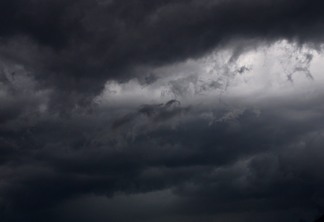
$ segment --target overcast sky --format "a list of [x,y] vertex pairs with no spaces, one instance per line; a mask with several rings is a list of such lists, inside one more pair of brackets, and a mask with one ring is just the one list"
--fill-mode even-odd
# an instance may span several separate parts
[[324,75],[324,2],[319,0],[53,0],[0,0],[0,222],[71,222],[197,222],[312,222],[324,213]]

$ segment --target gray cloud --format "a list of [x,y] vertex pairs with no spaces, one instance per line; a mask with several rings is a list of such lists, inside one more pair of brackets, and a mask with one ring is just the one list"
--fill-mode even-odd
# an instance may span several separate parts
[[[263,44],[269,44],[282,39],[316,47],[323,42],[323,2],[318,0],[275,1],[237,0],[148,1],[130,0],[126,1],[52,0],[42,1],[2,0],[0,6],[0,219],[5,222],[74,221],[212,221],[311,221],[324,211],[323,142],[323,117],[322,95],[282,100],[267,98],[256,108],[237,99],[234,107],[224,101],[216,102],[219,97],[211,101],[199,101],[193,104],[182,102],[187,96],[206,93],[215,89],[224,90],[229,84],[227,79],[238,74],[243,76],[251,70],[250,66],[234,64],[241,53]],[[200,82],[197,73],[166,80],[171,98],[162,103],[153,100],[134,108],[129,104],[106,106],[93,100],[103,89],[107,80],[124,81],[135,78],[146,87],[158,86],[164,70],[160,74],[150,73],[151,69],[203,56],[215,50],[229,48],[233,51],[227,63],[211,67],[219,74],[216,80]],[[284,74],[292,81],[297,72],[304,72],[308,78],[313,78],[310,65],[315,54],[293,52],[282,60]],[[184,72],[192,71],[189,65]]]
[[[225,47],[228,41],[242,38],[255,39],[254,43],[259,40],[274,41],[280,39],[287,39],[297,41],[301,43],[321,43],[323,35],[322,20],[323,22],[322,2],[318,0],[307,1],[303,0],[293,1],[246,1],[242,0],[228,1],[164,1],[144,2],[135,0],[129,1],[112,1],[106,4],[95,1],[33,1],[27,2],[17,0],[13,1],[1,1],[0,34],[2,41],[2,47],[7,47],[1,54],[7,57],[16,58],[17,62],[28,59],[24,54],[18,57],[16,49],[29,47],[28,56],[34,58],[30,68],[35,76],[41,81],[59,89],[61,94],[73,96],[80,93],[79,98],[71,99],[69,103],[83,102],[86,95],[95,95],[102,89],[104,81],[108,79],[126,79],[133,75],[132,68],[141,65],[160,65],[197,57],[202,55],[216,47]],[[246,47],[238,45],[238,52]],[[27,38],[27,40],[15,40],[15,38]]]
[[[323,185],[324,179],[321,173],[323,153],[320,146],[323,141],[322,123],[323,115],[308,115],[309,109],[299,109],[298,119],[284,117],[288,110],[296,110],[295,104],[277,107],[275,112],[263,110],[261,115],[256,115],[253,110],[245,109],[235,118],[227,118],[222,121],[209,125],[207,120],[198,119],[199,109],[188,110],[188,117],[174,128],[171,119],[164,117],[164,112],[177,108],[177,101],[171,101],[163,105],[144,106],[136,111],[131,121],[127,121],[112,133],[109,111],[104,116],[96,114],[84,114],[60,120],[50,116],[34,124],[33,128],[20,128],[3,130],[7,135],[5,145],[10,152],[2,157],[1,174],[3,178],[0,189],[3,221],[41,221],[47,218],[63,221],[68,221],[70,217],[79,218],[89,210],[81,207],[77,214],[63,210],[65,204],[74,203],[92,204],[86,199],[82,199],[84,195],[94,195],[98,198],[111,198],[121,192],[125,194],[125,201],[133,195],[143,195],[170,189],[172,199],[164,213],[170,216],[170,220],[204,218],[209,221],[228,213],[228,221],[241,221],[234,216],[245,214],[256,222],[259,214],[269,212],[278,216],[277,221],[294,221],[308,215],[306,219],[316,216],[316,209],[322,211],[324,194]],[[136,135],[128,138],[127,134],[139,115],[144,115],[153,120],[145,123],[142,130],[138,129]],[[101,218],[92,215],[98,221],[110,219],[117,220],[114,214],[107,213],[104,207]],[[137,220],[143,216],[150,220],[157,215],[164,214],[160,212],[150,215],[139,209]],[[215,115],[226,116],[228,112],[215,109]],[[321,110],[322,106],[313,100],[313,109]],[[162,125],[157,125],[156,119],[169,122]],[[115,138],[120,137],[124,144],[116,144]],[[10,138],[22,138],[10,143]],[[158,205],[163,199],[155,199]],[[291,211],[296,216],[289,216]],[[108,124],[102,124],[105,119]],[[280,211],[287,211],[281,215]],[[61,215],[59,219],[54,215]],[[78,205],[72,207],[78,209]]]

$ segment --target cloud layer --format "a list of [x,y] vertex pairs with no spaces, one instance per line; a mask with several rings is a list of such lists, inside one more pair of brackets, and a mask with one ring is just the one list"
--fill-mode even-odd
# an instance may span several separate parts
[[223,222],[266,221],[288,222],[311,221],[324,211],[323,145],[324,140],[323,89],[323,2],[318,0],[274,1],[239,0],[145,1],[84,0],[42,1],[5,0],[0,3],[0,220],[5,222],[70,221],[151,221],[155,222],[176,221],[219,221]]
[[[321,0],[275,1],[234,0],[228,1],[212,0],[198,1],[163,1],[145,2],[136,0],[128,1],[90,1],[86,0],[52,1],[27,1],[16,0],[1,2],[0,33],[2,40],[2,55],[20,62],[29,67],[37,78],[66,94],[72,96],[72,91],[83,96],[92,96],[101,90],[106,79],[128,79],[134,75],[134,67],[151,65],[155,66],[184,60],[190,58],[196,58],[217,47],[223,48],[233,40],[246,39],[252,40],[252,47],[259,41],[275,41],[283,38],[297,41],[301,43],[321,43],[323,38],[323,4]],[[238,52],[249,46],[236,42]],[[71,98],[72,102],[82,102],[82,98]]]

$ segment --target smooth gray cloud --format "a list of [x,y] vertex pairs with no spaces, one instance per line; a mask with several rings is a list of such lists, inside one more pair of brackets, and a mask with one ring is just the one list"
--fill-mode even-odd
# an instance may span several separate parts
[[[9,153],[2,157],[1,175],[3,183],[0,187],[3,221],[42,221],[50,217],[55,222],[55,215],[60,215],[60,221],[68,221],[69,217],[79,218],[84,214],[88,214],[87,209],[80,209],[77,215],[70,211],[66,212],[61,207],[68,203],[85,195],[96,195],[111,198],[121,192],[128,196],[170,189],[175,202],[170,202],[170,208],[165,211],[165,215],[170,215],[170,220],[190,218],[216,218],[225,213],[231,215],[249,213],[249,217],[256,216],[260,213],[272,212],[284,216],[276,221],[294,221],[305,216],[312,217],[316,216],[316,209],[322,211],[324,197],[322,169],[323,115],[307,115],[308,109],[300,109],[300,119],[286,119],[287,110],[296,110],[296,103],[282,107],[274,107],[277,111],[262,110],[262,114],[257,116],[253,110],[247,109],[234,119],[229,119],[209,125],[208,120],[198,119],[199,113],[193,108],[187,113],[188,117],[174,128],[172,119],[161,118],[164,124],[157,126],[155,121],[144,122],[137,130],[135,135],[129,133],[136,122],[126,121],[124,126],[113,133],[111,127],[116,123],[108,121],[105,127],[101,124],[105,116],[87,114],[61,120],[48,117],[29,128],[29,135],[24,128],[4,131],[9,135],[4,139]],[[118,220],[113,213],[101,213],[103,218],[92,216],[98,221],[110,219]],[[151,111],[157,109],[154,116],[172,102],[165,105],[145,107]],[[313,109],[323,109],[316,101],[312,101]],[[138,211],[140,215],[151,218],[156,215],[146,215],[145,211]],[[226,115],[227,111],[215,110],[219,116]],[[10,132],[12,138],[22,138],[10,143]],[[291,210],[295,216],[287,218]],[[278,211],[287,211],[287,214],[279,214]],[[155,200],[158,205],[163,199]],[[233,218],[227,221],[240,221]],[[108,205],[103,211],[110,209]]]

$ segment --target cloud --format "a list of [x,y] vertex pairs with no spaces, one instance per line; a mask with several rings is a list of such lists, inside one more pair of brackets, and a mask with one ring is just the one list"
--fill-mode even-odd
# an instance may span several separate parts
[[[227,1],[157,1],[145,3],[136,0],[128,1],[109,1],[106,5],[101,2],[84,0],[78,1],[33,1],[27,2],[17,0],[13,1],[1,1],[0,34],[2,41],[2,47],[7,47],[5,56],[26,59],[25,55],[17,56],[15,48],[11,45],[20,45],[20,48],[35,48],[28,53],[35,58],[31,69],[33,74],[42,82],[46,83],[59,90],[64,95],[70,95],[81,94],[73,103],[84,100],[83,97],[92,96],[99,93],[103,86],[105,81],[110,79],[123,80],[134,76],[133,67],[150,65],[158,66],[201,56],[215,48],[227,47],[230,42],[240,39],[255,39],[253,46],[258,41],[273,41],[285,39],[302,43],[321,43],[323,35],[322,30],[323,14],[321,10],[322,2],[318,0],[307,1],[303,0],[293,1],[247,1],[243,0]],[[239,52],[249,47],[238,44]]]
[[70,221],[226,221],[230,222],[251,221],[310,221],[323,212],[324,203],[323,150],[323,118],[322,91],[323,3],[318,0],[275,1],[237,0],[146,1],[132,0],[125,1],[55,0],[39,1],[5,0],[0,3],[0,220],[5,222]]
[[[310,218],[316,216],[316,209],[323,209],[323,178],[320,170],[322,166],[322,114],[308,114],[309,109],[299,109],[298,119],[285,117],[286,113],[294,113],[296,104],[292,102],[282,107],[271,104],[264,108],[259,116],[255,114],[254,110],[246,109],[234,118],[226,118],[211,125],[206,120],[199,118],[201,108],[187,110],[187,117],[174,128],[172,121],[177,115],[165,119],[163,114],[179,108],[177,100],[161,105],[144,106],[133,113],[137,116],[118,128],[118,132],[112,132],[111,125],[116,118],[109,118],[112,113],[88,115],[81,115],[61,120],[53,116],[48,116],[40,122],[35,123],[28,134],[24,127],[5,131],[15,138],[24,135],[15,145],[6,144],[12,155],[4,155],[1,168],[2,182],[0,187],[3,221],[41,221],[54,215],[60,215],[60,221],[68,221],[70,217],[75,218],[92,212],[88,206],[93,202],[84,196],[95,194],[94,201],[102,199],[108,203],[122,194],[126,201],[134,195],[140,198],[133,201],[143,204],[143,208],[135,210],[134,215],[138,220],[142,216],[150,220],[158,215],[169,215],[170,220],[204,218],[208,221],[216,218],[227,217],[229,221],[240,221],[234,217],[246,213],[245,217],[256,217],[260,213],[272,212],[276,215],[286,215],[282,219],[278,216],[277,221],[298,220],[306,215]],[[146,202],[141,201],[141,195],[149,197],[150,192],[163,192],[169,190],[170,199],[165,210],[151,215],[145,213]],[[108,205],[97,211],[102,218],[93,215],[94,220],[101,221],[116,217],[106,209],[117,208],[117,212],[125,210],[122,205]],[[127,133],[140,114],[153,121],[136,130],[134,137],[127,137]],[[313,110],[321,110],[322,106],[316,99],[308,103]],[[220,117],[230,115],[220,107],[213,112]],[[119,144],[114,141],[119,136],[125,143]],[[66,203],[71,206],[68,211],[63,210]],[[156,118],[166,124],[156,125]],[[157,207],[164,200],[155,199]],[[285,210],[288,214],[280,214],[280,210]],[[290,211],[296,216],[287,216]],[[124,217],[125,222],[130,218]]]

